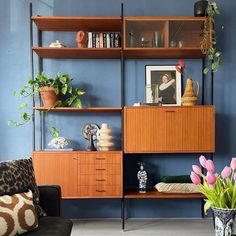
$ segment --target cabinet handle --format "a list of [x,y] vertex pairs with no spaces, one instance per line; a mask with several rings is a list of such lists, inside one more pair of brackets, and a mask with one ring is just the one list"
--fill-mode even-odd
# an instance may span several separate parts
[[177,111],[172,110],[167,110],[164,112],[172,112],[173,113]]
[[106,181],[106,179],[96,179],[96,181],[101,182]]
[[74,160],[77,160],[77,158],[75,157],[71,158]]
[[107,169],[95,169],[98,171],[105,171]]
[[105,158],[96,158],[96,160],[105,160]]
[[96,190],[96,192],[107,192],[104,190]]

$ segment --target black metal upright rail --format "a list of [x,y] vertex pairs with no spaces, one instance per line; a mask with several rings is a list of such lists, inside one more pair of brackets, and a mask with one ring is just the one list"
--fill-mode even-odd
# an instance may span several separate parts
[[[30,69],[31,79],[34,80],[34,67],[33,52],[33,48],[32,50],[33,44],[33,30],[32,13],[32,3],[30,3],[29,6],[29,13],[30,31]],[[32,150],[35,151],[35,110],[33,110],[32,113]],[[35,97],[33,93],[32,100],[32,107],[36,106],[35,105]]]

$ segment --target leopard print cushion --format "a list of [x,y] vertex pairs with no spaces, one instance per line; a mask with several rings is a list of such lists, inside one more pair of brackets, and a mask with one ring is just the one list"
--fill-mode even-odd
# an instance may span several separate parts
[[27,188],[29,188],[33,193],[33,197],[34,205],[38,214],[38,216],[44,216],[46,215],[42,209],[39,205],[39,192],[35,179],[34,171],[33,167],[32,158],[25,158],[27,159],[23,159],[8,161],[4,161],[0,162],[0,195],[2,195],[10,193],[15,193],[23,191]]

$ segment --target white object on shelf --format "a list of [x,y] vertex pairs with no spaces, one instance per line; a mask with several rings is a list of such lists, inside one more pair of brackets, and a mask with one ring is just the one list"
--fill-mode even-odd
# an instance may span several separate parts
[[101,126],[101,130],[100,128],[97,133],[98,137],[97,136],[98,142],[98,146],[100,151],[107,151],[111,150],[114,145],[115,144],[111,141],[113,140],[112,131],[107,123],[103,123]]
[[59,42],[59,40],[56,40],[56,42],[52,42],[49,46],[49,47],[53,47],[60,48],[66,47],[67,46]]

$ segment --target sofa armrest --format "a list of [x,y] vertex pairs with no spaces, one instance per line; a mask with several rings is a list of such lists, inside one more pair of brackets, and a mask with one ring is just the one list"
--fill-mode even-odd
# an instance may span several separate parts
[[39,203],[42,208],[46,213],[49,216],[60,216],[61,214],[61,190],[60,186],[54,185],[40,185],[42,186],[38,186],[39,192]]

